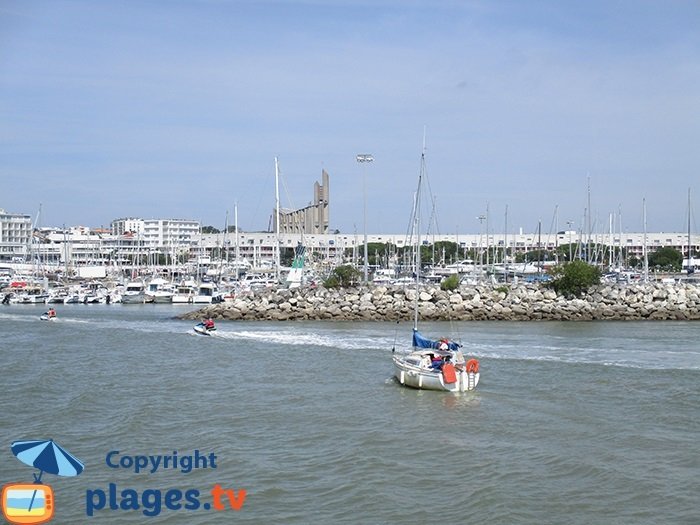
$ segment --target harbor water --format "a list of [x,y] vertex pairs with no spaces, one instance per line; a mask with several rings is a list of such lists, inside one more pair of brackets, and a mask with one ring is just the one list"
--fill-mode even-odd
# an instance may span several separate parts
[[[44,305],[0,306],[0,483],[31,483],[37,470],[16,460],[9,447],[16,440],[53,439],[85,464],[84,472],[73,478],[44,473],[41,480],[54,491],[54,523],[283,524],[464,524],[700,524],[700,324],[692,322],[450,322],[421,324],[423,334],[458,338],[466,355],[480,360],[481,381],[476,392],[456,394],[405,389],[392,378],[391,348],[404,349],[410,343],[411,325],[403,323],[313,322],[218,322],[214,337],[195,335],[191,322],[177,319],[187,306],[117,305],[60,305],[57,321],[39,321]],[[149,462],[136,469],[143,456]]]

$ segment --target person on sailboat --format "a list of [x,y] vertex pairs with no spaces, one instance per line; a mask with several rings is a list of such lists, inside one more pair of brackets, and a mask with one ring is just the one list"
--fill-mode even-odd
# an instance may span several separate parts
[[442,356],[438,355],[433,355],[431,359],[431,363],[430,368],[437,370],[441,369],[443,365],[443,360]]

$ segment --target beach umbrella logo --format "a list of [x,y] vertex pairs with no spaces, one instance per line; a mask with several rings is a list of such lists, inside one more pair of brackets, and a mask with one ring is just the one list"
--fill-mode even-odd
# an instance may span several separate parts
[[62,476],[78,476],[84,469],[84,464],[53,440],[41,440],[16,441],[11,444],[11,452],[22,462],[39,470],[38,474],[34,473],[34,482],[30,484],[14,483],[5,485],[2,490],[0,505],[7,521],[14,524],[35,524],[46,523],[52,519],[55,508],[52,488],[41,481],[43,474],[47,473]]

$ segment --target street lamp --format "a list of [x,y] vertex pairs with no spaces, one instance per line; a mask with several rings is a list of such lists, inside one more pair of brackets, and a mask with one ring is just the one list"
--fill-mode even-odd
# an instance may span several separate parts
[[[364,282],[368,283],[368,251],[367,234],[366,211],[366,167],[363,170],[363,213],[364,235]],[[363,164],[372,162],[374,160],[372,154],[360,154],[356,155],[356,162]]]
[[483,271],[483,251],[482,246],[483,226],[483,222],[487,217],[484,215],[478,215],[477,219],[480,223],[479,249],[479,280],[481,280],[481,275]]
[[571,226],[573,225],[573,221],[567,221],[567,223],[566,223],[569,228],[569,262],[573,261],[572,260],[572,242],[571,235],[572,231],[571,230]]

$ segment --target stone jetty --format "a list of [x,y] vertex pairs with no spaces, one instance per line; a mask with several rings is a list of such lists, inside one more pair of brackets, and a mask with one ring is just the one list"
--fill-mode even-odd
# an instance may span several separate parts
[[[601,320],[700,320],[700,287],[693,284],[647,283],[646,284],[600,285],[593,287],[579,298],[559,296],[552,290],[536,284],[492,285],[463,286],[453,291],[443,291],[437,286],[422,287],[417,291],[420,320],[507,320],[514,321],[537,320],[563,320],[578,321]],[[415,290],[409,287],[371,285],[344,289],[309,288],[270,290],[241,293],[230,302],[216,304],[182,315],[182,319],[200,319],[204,317],[227,320],[317,320],[410,321],[413,317]]]

